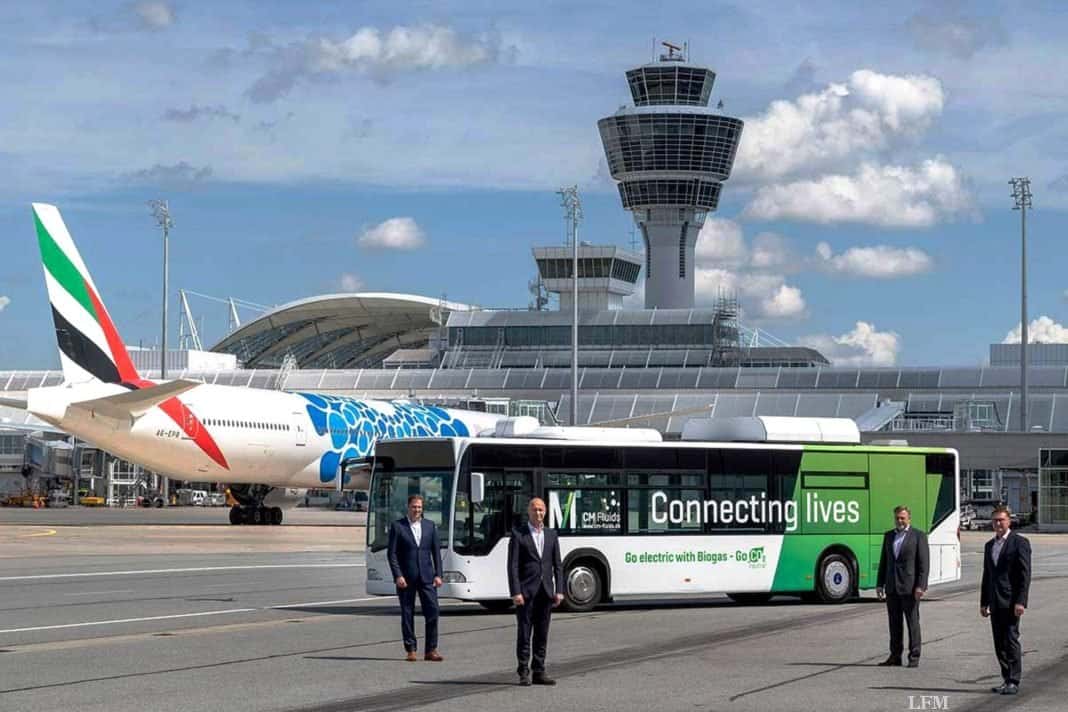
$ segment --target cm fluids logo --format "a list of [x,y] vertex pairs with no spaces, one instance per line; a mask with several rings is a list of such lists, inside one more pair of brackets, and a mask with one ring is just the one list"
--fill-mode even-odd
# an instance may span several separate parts
[[549,526],[572,531],[603,530],[618,530],[621,525],[620,501],[617,492],[609,490],[550,490],[548,494]]

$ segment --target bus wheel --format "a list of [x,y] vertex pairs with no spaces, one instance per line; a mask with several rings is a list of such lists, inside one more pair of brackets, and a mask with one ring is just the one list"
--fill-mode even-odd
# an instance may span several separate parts
[[758,605],[766,603],[771,599],[772,593],[752,592],[744,592],[742,593],[728,593],[727,596],[736,603],[744,605]]
[[244,515],[240,506],[234,506],[230,508],[229,517],[230,525],[241,525],[245,523]]
[[494,613],[503,613],[508,611],[512,606],[512,601],[509,599],[495,599],[493,600],[482,600],[478,601],[479,605],[488,611]]
[[820,562],[817,586],[821,599],[827,603],[842,603],[850,598],[854,589],[854,572],[852,564],[844,555],[833,553],[824,557]]
[[602,583],[600,571],[594,566],[583,560],[571,565],[565,574],[565,603],[568,609],[577,612],[583,612],[592,610],[602,597]]

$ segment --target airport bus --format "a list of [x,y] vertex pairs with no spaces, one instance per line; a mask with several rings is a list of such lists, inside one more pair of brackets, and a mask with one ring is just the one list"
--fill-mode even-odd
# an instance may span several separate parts
[[511,418],[500,422],[490,436],[386,441],[376,446],[372,467],[367,535],[367,593],[385,595],[396,593],[385,553],[390,523],[404,516],[409,495],[424,497],[424,515],[439,527],[443,559],[443,596],[478,602],[494,611],[510,605],[506,568],[509,532],[524,523],[530,498],[537,495],[547,503],[547,525],[559,530],[568,609],[583,611],[614,598],[723,593],[739,602],[760,603],[780,593],[837,604],[875,587],[883,533],[894,526],[894,508],[902,504],[911,510],[912,524],[929,534],[931,584],[960,580],[958,455],[952,448],[910,447],[900,441],[864,445],[852,420],[760,417],[691,420],[685,424],[682,441],[664,442],[656,431],[636,429],[540,427],[535,419]]

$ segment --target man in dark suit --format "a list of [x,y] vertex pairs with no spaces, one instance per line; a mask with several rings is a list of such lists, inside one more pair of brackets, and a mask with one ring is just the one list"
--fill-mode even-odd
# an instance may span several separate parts
[[980,614],[991,619],[994,645],[1003,680],[1003,685],[992,688],[993,692],[1008,695],[1017,694],[1022,670],[1019,634],[1019,622],[1027,607],[1030,582],[1031,552],[1029,540],[1010,530],[1010,514],[1007,507],[1000,506],[994,509],[992,521],[995,537],[985,545],[981,586]]
[[907,624],[909,639],[908,668],[918,668],[921,651],[921,633],[919,611],[919,604],[928,586],[929,562],[929,548],[925,533],[911,526],[911,513],[907,506],[897,506],[894,511],[896,527],[884,534],[877,578],[877,596],[886,602],[888,615],[890,642],[890,655],[880,666],[902,666],[903,640],[902,617]]
[[[555,685],[555,681],[544,673],[548,634],[552,609],[563,601],[564,584],[558,536],[555,530],[544,528],[546,505],[541,498],[532,498],[528,508],[529,523],[512,529],[508,552],[508,576],[510,593],[516,606],[517,628],[517,654],[520,685],[530,686],[533,671],[533,684]],[[531,662],[531,637],[533,633],[533,658]]]
[[417,641],[414,625],[415,597],[419,597],[425,623],[424,660],[440,661],[444,658],[437,652],[439,610],[436,589],[442,585],[442,568],[438,533],[434,521],[422,519],[423,499],[420,495],[408,497],[408,515],[391,523],[388,537],[388,560],[397,588],[401,609],[402,633],[407,662],[417,661]]

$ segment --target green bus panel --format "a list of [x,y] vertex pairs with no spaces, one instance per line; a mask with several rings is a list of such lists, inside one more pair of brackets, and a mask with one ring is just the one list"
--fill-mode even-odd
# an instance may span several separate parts
[[927,490],[927,495],[928,515],[924,520],[923,529],[929,533],[933,525],[943,477],[939,474],[927,474],[926,478]]
[[870,557],[867,551],[868,535],[864,534],[849,535],[815,534],[806,535],[788,534],[784,537],[782,551],[771,590],[779,592],[810,591],[815,589],[816,566],[820,556],[827,548],[833,545],[843,546],[851,551],[857,559],[859,575],[859,588],[869,588],[875,585],[874,577],[866,572],[871,571]]
[[848,473],[834,474],[812,473],[806,472],[803,476],[803,487],[808,488],[832,488],[867,489],[867,478],[865,474],[856,474]]
[[871,533],[869,541],[870,563],[870,586],[875,586],[884,533],[895,526],[894,508],[901,505],[909,506],[913,524],[926,532],[930,522],[927,512],[928,490],[926,471],[926,455],[919,453],[890,453],[880,454],[872,453],[869,457],[869,484],[871,515]]
[[823,451],[811,451],[807,449],[802,454],[801,468],[802,472],[819,473],[864,473],[868,471],[868,453],[860,453],[829,450]]
[[870,528],[869,491],[863,489],[819,488],[801,488],[798,506],[801,522],[801,532],[806,535],[813,534],[868,535]]
[[914,525],[926,531],[930,521],[927,511],[926,459],[924,454],[905,453],[897,454],[873,454],[869,455],[869,485],[871,513],[871,534],[881,534],[895,526],[894,512],[895,506],[904,505],[909,507]]

